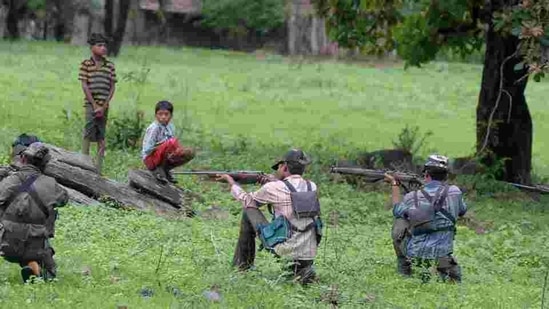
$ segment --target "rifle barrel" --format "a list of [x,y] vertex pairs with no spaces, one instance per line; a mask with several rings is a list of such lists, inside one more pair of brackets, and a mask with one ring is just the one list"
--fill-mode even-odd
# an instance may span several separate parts
[[380,179],[384,178],[385,173],[387,173],[395,176],[399,179],[404,181],[415,180],[420,180],[421,178],[417,175],[411,174],[392,171],[388,171],[368,169],[351,167],[331,167],[330,173],[352,174],[365,176],[369,178]]
[[173,174],[180,175],[206,175],[225,174],[263,174],[263,172],[259,171],[179,171],[177,172],[173,172]]

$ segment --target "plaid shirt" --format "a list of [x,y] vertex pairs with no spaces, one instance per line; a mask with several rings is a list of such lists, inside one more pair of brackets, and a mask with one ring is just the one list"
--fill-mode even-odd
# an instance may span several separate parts
[[145,135],[143,139],[142,150],[142,159],[144,159],[154,151],[159,144],[175,136],[175,126],[171,122],[166,125],[161,124],[155,120],[146,130]]
[[[439,231],[427,234],[413,235],[407,245],[407,256],[428,259],[435,259],[439,257],[443,257],[453,253],[453,243],[455,231]],[[458,187],[454,186],[449,186],[448,194],[443,207],[448,213],[456,219],[466,213],[467,207],[463,199],[462,193]],[[396,218],[401,218],[408,219],[408,210],[416,207],[414,200],[414,196],[417,191],[420,207],[432,207],[429,202],[419,190],[406,194],[402,202],[394,205],[393,213]],[[450,219],[440,212],[437,212],[435,216],[435,226],[437,229],[451,227],[455,225]],[[444,183],[437,181],[431,181],[425,185],[424,189],[430,196],[434,196],[439,189]]]
[[[244,191],[241,187],[236,184],[232,186],[231,191],[234,198],[242,202],[244,208],[257,208],[262,205],[269,204],[274,208],[274,213],[275,217],[284,216],[295,226],[299,229],[303,229],[312,222],[312,218],[295,219],[293,213],[290,191],[282,181],[274,181],[263,185],[258,191],[249,193]],[[292,231],[292,237],[285,242],[276,246],[275,251],[278,255],[290,257],[294,259],[305,260],[311,260],[315,258],[317,251],[316,233],[314,228],[304,232]],[[303,192],[307,190],[307,182],[299,175],[291,175],[285,179],[293,185],[298,192]],[[310,181],[313,192],[317,190],[317,185]]]

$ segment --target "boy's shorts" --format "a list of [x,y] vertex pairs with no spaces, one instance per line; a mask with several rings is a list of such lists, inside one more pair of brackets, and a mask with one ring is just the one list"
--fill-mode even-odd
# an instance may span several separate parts
[[148,156],[144,158],[144,164],[149,170],[153,170],[160,166],[165,165],[172,167],[180,166],[188,162],[194,158],[194,151],[190,148],[181,146],[179,142],[176,138],[170,138],[160,145]]
[[85,125],[83,134],[85,138],[93,142],[101,141],[105,139],[106,127],[107,118],[108,114],[108,109],[106,109],[102,118],[95,118],[94,115],[92,104],[86,102],[84,106],[85,110]]

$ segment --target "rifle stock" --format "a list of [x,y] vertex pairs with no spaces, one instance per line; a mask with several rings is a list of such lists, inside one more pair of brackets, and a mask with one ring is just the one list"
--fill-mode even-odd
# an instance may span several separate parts
[[217,175],[227,174],[233,178],[237,182],[241,184],[253,184],[258,183],[262,176],[268,176],[264,172],[258,171],[183,171],[179,172],[173,172],[174,175],[197,175],[208,176],[209,178],[213,178]]

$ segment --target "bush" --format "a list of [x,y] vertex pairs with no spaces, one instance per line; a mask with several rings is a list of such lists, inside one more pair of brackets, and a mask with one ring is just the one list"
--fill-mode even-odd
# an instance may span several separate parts
[[141,138],[146,127],[146,124],[144,120],[144,113],[141,111],[137,111],[130,114],[128,113],[119,118],[113,118],[110,128],[107,133],[107,146],[112,149],[118,149],[122,150],[137,149],[140,147]]
[[405,150],[409,152],[414,156],[418,153],[419,150],[423,147],[425,139],[431,136],[434,133],[431,131],[427,131],[422,136],[419,132],[419,126],[411,127],[410,128],[407,124],[401,131],[397,138],[397,140],[393,142],[393,146],[397,149]]
[[227,29],[235,30],[244,27],[249,29],[268,30],[276,28],[282,25],[285,19],[284,12],[284,0],[257,0],[253,1],[245,0],[205,0],[203,3],[203,13],[205,17],[204,22],[206,26],[214,28]]

